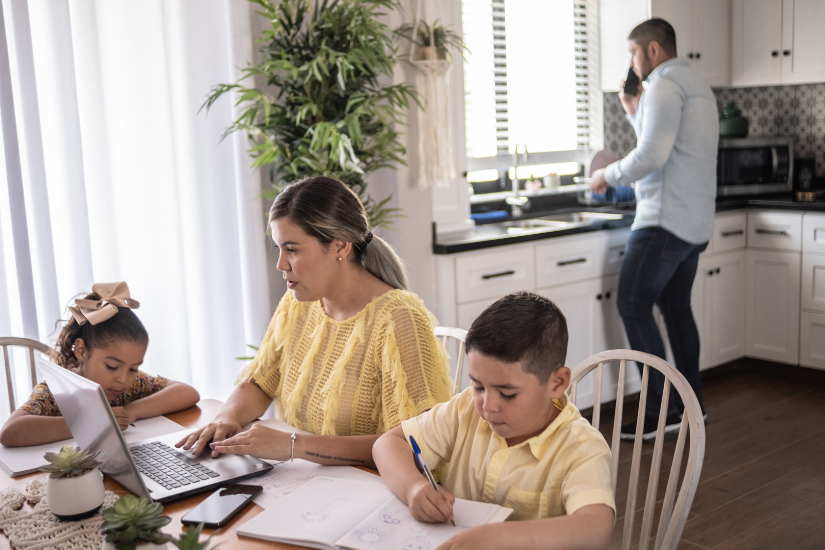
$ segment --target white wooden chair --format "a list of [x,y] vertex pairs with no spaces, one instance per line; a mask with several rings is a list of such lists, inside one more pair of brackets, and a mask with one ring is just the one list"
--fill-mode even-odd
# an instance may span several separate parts
[[436,326],[434,329],[435,336],[439,338],[449,354],[450,347],[450,343],[454,342],[458,344],[458,354],[456,358],[456,363],[453,394],[459,393],[465,359],[465,339],[467,331],[459,328]]
[[[642,438],[650,369],[655,369],[662,373],[665,377],[658,427],[652,456],[639,538],[638,550],[648,550],[657,500],[667,410],[671,387],[675,388],[684,403],[685,407],[665,492],[654,546],[654,550],[676,550],[697,488],[702,467],[705,447],[705,428],[699,402],[686,379],[668,362],[649,354],[628,350],[610,350],[590,356],[573,369],[569,394],[571,402],[575,405],[577,384],[591,371],[596,370],[595,397],[591,424],[598,430],[601,417],[601,395],[604,366],[608,363],[619,362],[619,375],[611,446],[612,460],[610,469],[612,489],[616,495],[620,448],[620,433],[624,400],[624,386],[627,362],[635,361],[643,366],[640,397],[624,520],[621,549],[630,549],[633,532],[643,444]],[[689,433],[690,439],[687,465],[680,485],[679,480],[686,438]]]
[[10,346],[25,347],[28,351],[29,380],[31,389],[36,385],[37,381],[34,352],[38,351],[48,355],[52,349],[49,346],[38,341],[26,338],[8,337],[0,337],[0,348],[2,346],[9,403],[10,413],[13,413],[16,407],[9,349]]

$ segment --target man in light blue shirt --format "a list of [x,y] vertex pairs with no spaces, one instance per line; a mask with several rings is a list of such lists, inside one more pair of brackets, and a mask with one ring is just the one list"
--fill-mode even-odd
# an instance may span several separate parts
[[[719,128],[716,101],[709,86],[691,68],[687,59],[676,57],[676,38],[672,26],[663,20],[654,18],[639,24],[628,36],[634,71],[647,85],[634,96],[620,92],[620,98],[637,135],[637,147],[624,158],[592,174],[591,190],[601,193],[610,185],[625,185],[635,182],[636,214],[620,273],[617,304],[632,348],[665,358],[664,344],[653,316],[653,305],[658,304],[665,320],[676,367],[685,376],[702,404],[699,370],[699,336],[691,308],[691,291],[699,256],[712,236],[715,210],[717,153]],[[664,381],[663,376],[651,369],[644,431],[645,439],[655,437]],[[678,431],[682,406],[680,399],[671,397],[665,431]],[[636,422],[622,427],[622,438],[632,439],[636,432]]]

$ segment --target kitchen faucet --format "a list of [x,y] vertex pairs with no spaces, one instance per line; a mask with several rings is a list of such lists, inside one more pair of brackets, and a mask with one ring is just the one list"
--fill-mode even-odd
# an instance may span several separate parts
[[512,195],[506,198],[505,202],[512,207],[511,212],[511,217],[518,217],[522,215],[522,209],[526,210],[529,209],[529,198],[520,195],[518,172],[518,156],[519,146],[523,147],[524,160],[528,161],[528,152],[526,144],[516,144],[514,150],[513,156],[514,162],[514,172],[512,180]]

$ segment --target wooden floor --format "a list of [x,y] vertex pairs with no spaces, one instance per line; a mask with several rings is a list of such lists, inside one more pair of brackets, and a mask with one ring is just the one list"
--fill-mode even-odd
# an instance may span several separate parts
[[[679,550],[825,549],[825,373],[759,361],[744,359],[705,374],[703,388],[708,417],[706,428],[707,444],[700,482],[679,546]],[[618,513],[612,548],[620,548],[632,444],[626,441],[620,450],[620,467],[616,498]],[[648,466],[654,442],[647,442],[644,447],[643,463],[637,509],[643,508]],[[659,495],[661,501],[676,435],[668,435],[666,441]],[[635,418],[636,405],[630,403],[623,414],[624,418]],[[641,511],[636,514],[636,534],[631,547],[637,547]],[[612,427],[609,423],[601,428],[607,436]]]

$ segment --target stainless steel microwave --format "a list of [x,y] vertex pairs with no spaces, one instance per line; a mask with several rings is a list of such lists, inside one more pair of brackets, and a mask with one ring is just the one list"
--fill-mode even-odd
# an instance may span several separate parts
[[761,137],[755,138],[720,139],[717,163],[717,195],[722,196],[788,192],[792,191],[793,163],[793,145],[791,137]]

